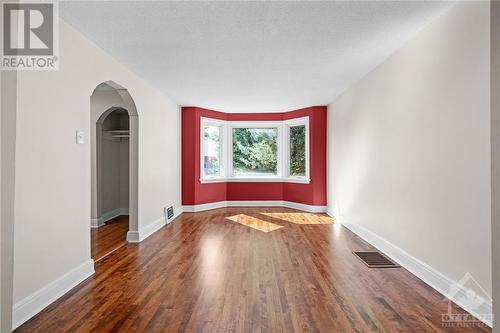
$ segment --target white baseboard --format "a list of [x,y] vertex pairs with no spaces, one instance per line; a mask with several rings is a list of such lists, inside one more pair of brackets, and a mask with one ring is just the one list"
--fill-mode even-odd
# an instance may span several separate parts
[[142,228],[141,228],[137,231],[128,231],[127,236],[127,241],[131,243],[137,243],[142,241],[164,226],[165,226],[165,221],[164,217],[161,217],[153,222]]
[[90,259],[57,279],[49,284],[21,300],[13,305],[13,329],[18,327],[63,295],[69,291],[94,273],[94,261]]
[[218,208],[231,207],[284,207],[291,208],[308,212],[317,213],[321,213],[326,212],[326,206],[317,206],[298,203],[287,201],[220,201],[211,203],[196,205],[183,205],[183,212],[199,212]]
[[104,225],[104,222],[102,218],[92,218],[91,221],[91,228],[98,228]]
[[285,201],[283,203],[284,208],[285,207],[300,210],[313,213],[325,213],[328,207],[324,206],[309,205],[305,204],[286,201]]
[[181,207],[174,207],[174,216],[168,220],[164,216],[156,220],[145,227],[141,228],[137,231],[129,231],[127,234],[127,241],[131,243],[138,243],[142,241],[160,229],[167,224],[169,224],[183,212]]
[[227,201],[221,201],[217,202],[203,204],[195,205],[184,205],[183,208],[183,212],[199,212],[214,209],[220,208],[227,207]]
[[[340,219],[337,217],[336,221],[340,223],[345,227],[373,246],[436,290],[444,296],[452,301],[477,318],[483,320],[481,315],[492,314],[492,301],[481,296],[471,290],[467,289],[460,283],[453,280],[432,267],[423,262],[381,237],[365,228],[356,224],[347,223],[344,219]],[[472,298],[470,296],[480,300],[481,305],[474,308],[465,301]],[[484,320],[485,325],[492,327],[492,322],[489,320]],[[326,212],[331,216],[331,212]]]
[[140,242],[139,231],[128,231],[127,234],[127,242],[132,243],[138,243]]
[[333,218],[335,217],[334,214],[333,210],[329,207],[328,206],[325,213],[329,216]]
[[91,219],[91,228],[96,228],[100,227],[104,225],[106,221],[108,221],[119,216],[125,215],[129,215],[129,208],[118,208],[104,213],[103,213],[101,217],[93,219]]

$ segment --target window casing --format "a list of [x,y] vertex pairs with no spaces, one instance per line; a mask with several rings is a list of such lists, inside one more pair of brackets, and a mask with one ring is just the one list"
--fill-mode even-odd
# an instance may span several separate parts
[[278,128],[246,128],[232,128],[232,156],[233,176],[243,175],[244,176],[254,175],[259,176],[278,176]]
[[[241,180],[264,179],[271,179],[275,180],[281,178],[281,145],[280,145],[282,133],[282,122],[271,122],[249,121],[247,122],[227,122],[227,126],[229,135],[226,145],[229,147],[229,151],[227,163],[228,169],[227,178],[230,179]],[[275,130],[277,147],[276,152],[276,174],[257,174],[253,173],[244,174],[235,170],[234,153],[234,132],[239,129],[270,129]]]
[[226,157],[225,144],[226,135],[225,130],[225,122],[211,119],[207,119],[201,122],[201,131],[200,136],[201,140],[200,145],[200,150],[201,154],[200,159],[201,164],[200,169],[201,179],[208,180],[217,180],[225,177],[225,161]]
[[[284,121],[284,129],[285,133],[284,148],[286,152],[284,155],[285,175],[288,180],[298,180],[300,181],[306,179],[309,181],[310,177],[310,165],[309,132],[309,117],[305,117],[301,118],[297,118]],[[303,127],[304,144],[304,152],[303,173],[299,174],[295,173],[291,164],[293,163],[292,152],[294,150],[301,150],[293,146],[292,137],[292,133],[293,129]]]
[[[200,183],[223,182],[285,182],[310,183],[309,168],[309,117],[305,117],[282,121],[224,121],[201,117],[200,127]],[[303,126],[304,143],[299,147],[305,150],[304,172],[300,174],[294,173],[290,165],[291,161],[290,153],[293,149],[290,135],[293,128]],[[207,145],[205,135],[206,129],[209,128],[209,132],[214,132],[213,127],[219,127],[220,154],[219,173],[207,172],[206,166],[208,165],[206,156],[214,155],[207,151]],[[267,156],[262,160],[270,163],[260,163],[259,158],[249,161],[245,153],[252,150],[257,156]],[[253,145],[248,143],[248,140],[239,140],[243,134],[265,139],[259,140],[253,140]],[[276,143],[276,147],[268,148],[265,143]],[[248,169],[252,172],[244,172]]]

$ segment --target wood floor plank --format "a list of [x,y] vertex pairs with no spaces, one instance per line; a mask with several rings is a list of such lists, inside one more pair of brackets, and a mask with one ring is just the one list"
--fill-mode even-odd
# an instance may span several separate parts
[[[488,327],[442,327],[441,314],[447,312],[447,304],[439,293],[402,268],[381,269],[369,268],[353,255],[352,251],[374,250],[371,246],[345,228],[330,221],[323,215],[308,214],[285,208],[245,208],[233,207],[198,213],[186,213],[139,244],[125,244],[96,263],[96,273],[36,316],[17,329],[17,332],[260,332],[492,332]],[[272,223],[282,227],[266,232],[226,219],[240,214],[248,215],[254,227],[256,218],[262,220],[261,224]],[[117,233],[110,232],[103,239],[112,242]],[[464,313],[458,306],[454,306],[457,312]]]
[[126,239],[129,228],[129,221],[128,216],[122,215],[108,221],[102,226],[98,228],[91,228],[91,258],[97,262],[118,248],[127,244],[127,240]]

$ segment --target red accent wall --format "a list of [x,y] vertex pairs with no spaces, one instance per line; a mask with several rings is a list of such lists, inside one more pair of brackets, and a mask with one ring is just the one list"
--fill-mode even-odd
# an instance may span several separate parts
[[[224,113],[196,107],[182,107],[182,205],[194,205],[222,201],[244,201],[248,200],[265,201],[288,201],[312,205],[326,206],[326,146],[327,106],[315,106],[293,111],[281,113]],[[284,120],[302,117],[309,116],[310,154],[310,183],[306,184],[279,182],[228,182],[200,184],[200,117],[231,121],[263,121]]]

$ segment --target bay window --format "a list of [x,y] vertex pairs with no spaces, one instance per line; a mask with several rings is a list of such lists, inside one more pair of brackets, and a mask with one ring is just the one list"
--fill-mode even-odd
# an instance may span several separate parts
[[282,121],[248,121],[244,122],[222,121],[206,118],[201,118],[201,137],[200,148],[201,166],[200,179],[201,183],[227,181],[277,181],[305,183],[309,183],[309,117],[305,117]]

